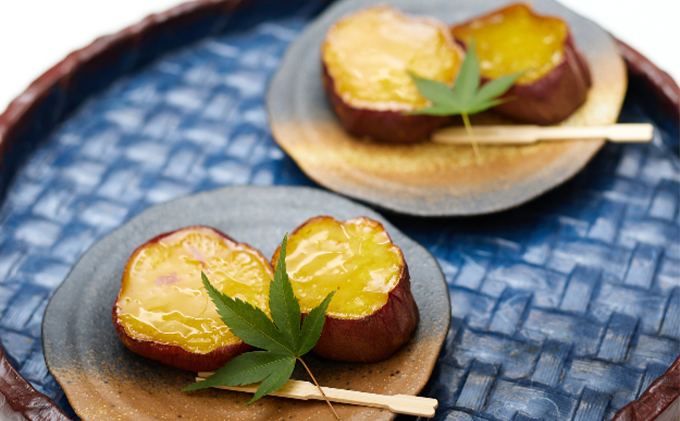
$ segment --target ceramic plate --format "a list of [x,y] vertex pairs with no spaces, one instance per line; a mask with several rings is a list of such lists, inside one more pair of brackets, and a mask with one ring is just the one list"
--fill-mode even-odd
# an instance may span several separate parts
[[[410,145],[387,145],[358,140],[346,134],[327,103],[322,87],[320,72],[320,46],[329,27],[342,16],[370,5],[387,3],[409,14],[433,16],[448,24],[460,22],[506,4],[508,0],[344,0],[331,7],[306,29],[290,48],[271,84],[267,99],[272,134],[278,143],[298,164],[306,174],[325,187],[379,207],[407,214],[427,216],[446,216],[483,214],[510,208],[537,196],[574,176],[602,146],[603,141],[574,141],[523,146],[482,147],[483,163],[476,164],[471,147],[443,145],[426,142]],[[627,82],[625,65],[617,50],[614,40],[596,24],[570,11],[553,0],[536,0],[531,2],[538,13],[560,16],[568,22],[577,45],[583,52],[590,66],[593,84],[586,103],[562,124],[568,125],[596,125],[616,122],[625,94]]]
[[[111,312],[126,261],[136,247],[158,234],[189,225],[202,224],[215,227],[241,242],[245,242],[259,249],[267,256],[271,256],[284,235],[312,216],[329,215],[341,220],[364,215],[381,221],[394,241],[403,251],[411,273],[413,294],[419,307],[421,319],[414,338],[408,345],[389,360],[371,365],[332,362],[310,356],[306,360],[322,385],[388,394],[417,394],[427,382],[447,332],[451,313],[445,279],[434,257],[370,209],[329,193],[309,188],[291,187],[248,187],[227,188],[191,196],[150,208],[96,244],[83,256],[50,301],[43,320],[43,348],[48,367],[64,390],[72,406],[83,420],[219,419],[230,420],[312,419],[317,420],[333,418],[325,402],[309,402],[267,397],[248,407],[240,407],[251,398],[241,393],[213,390],[185,393],[180,389],[193,382],[193,373],[170,368],[132,353],[125,348],[115,333],[111,319]],[[348,405],[336,405],[343,420],[391,420],[395,415],[388,411]],[[303,372],[295,372],[302,379]]]

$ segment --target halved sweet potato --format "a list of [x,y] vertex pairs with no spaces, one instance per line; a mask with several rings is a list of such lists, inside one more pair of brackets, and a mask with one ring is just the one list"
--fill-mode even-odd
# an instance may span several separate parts
[[[339,222],[330,216],[319,216],[307,221],[290,234],[287,247],[286,268],[304,316],[321,302],[328,293],[337,290],[326,313],[325,324],[320,338],[313,351],[319,355],[334,360],[369,363],[387,359],[408,342],[417,325],[419,316],[417,305],[411,293],[409,271],[401,250],[393,243],[381,223],[365,217],[361,217]],[[279,252],[278,248],[271,261],[278,262]]]
[[349,133],[358,137],[368,137],[378,141],[394,143],[409,143],[427,138],[431,132],[446,121],[445,117],[422,115],[411,115],[404,113],[430,105],[428,101],[422,97],[408,73],[409,71],[421,77],[438,81],[451,85],[455,79],[464,55],[461,48],[453,41],[446,27],[434,20],[410,17],[386,6],[380,6],[365,9],[340,20],[331,27],[322,46],[322,75],[325,92],[342,124]]
[[205,226],[192,226],[157,236],[135,250],[128,261],[122,279],[121,288],[112,313],[113,322],[117,333],[122,341],[131,351],[177,368],[198,372],[217,369],[232,358],[253,348],[233,335],[223,323],[202,284],[200,273],[205,272],[215,287],[227,295],[247,301],[269,314],[268,303],[269,284],[274,274],[270,264],[259,251],[245,244],[238,244],[223,233]]
[[482,76],[486,81],[525,70],[527,71],[504,96],[512,100],[494,108],[499,112],[519,121],[544,125],[555,124],[565,119],[586,101],[588,90],[591,84],[590,73],[585,59],[575,45],[567,23],[560,18],[535,14],[527,4],[515,3],[453,27],[452,33],[456,40],[467,46],[474,37]]

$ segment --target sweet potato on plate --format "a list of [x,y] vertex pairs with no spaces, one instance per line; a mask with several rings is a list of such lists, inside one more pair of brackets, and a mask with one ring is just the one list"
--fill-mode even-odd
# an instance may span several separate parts
[[575,45],[567,23],[560,18],[535,14],[527,4],[516,3],[454,26],[451,30],[455,39],[466,46],[475,38],[482,79],[489,80],[522,71],[526,71],[505,95],[510,100],[494,108],[499,112],[521,122],[545,125],[555,124],[563,120],[585,103],[591,83],[590,73],[585,59]]
[[124,344],[131,350],[141,355],[181,369],[197,372],[215,370],[234,357],[253,348],[233,335],[223,323],[201,282],[201,271],[205,272],[215,287],[227,295],[245,300],[269,314],[268,303],[269,284],[274,274],[270,264],[259,251],[245,244],[239,244],[221,232],[205,226],[192,226],[157,236],[135,250],[128,261],[122,279],[121,288],[112,313],[115,330]]
[[[332,217],[320,216],[308,220],[291,233],[287,244],[286,268],[304,317],[309,311],[320,303],[329,292],[337,290],[326,313],[325,324],[320,338],[313,351],[319,355],[334,360],[369,363],[387,359],[408,342],[417,325],[419,316],[417,305],[411,293],[409,271],[401,250],[393,243],[381,223],[365,217],[361,217],[339,222]],[[271,260],[278,263],[279,252],[278,248]]]
[[322,75],[325,92],[336,114],[347,131],[357,137],[368,137],[376,141],[394,143],[412,143],[427,138],[431,132],[446,121],[446,117],[423,115],[409,115],[408,112],[428,106],[429,102],[420,94],[408,72],[451,85],[455,79],[464,55],[461,48],[453,41],[447,28],[433,19],[409,17],[385,5],[361,10],[338,21],[330,28],[322,45]]

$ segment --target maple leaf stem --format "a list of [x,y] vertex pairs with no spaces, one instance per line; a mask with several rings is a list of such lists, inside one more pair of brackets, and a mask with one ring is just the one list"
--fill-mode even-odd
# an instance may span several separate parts
[[312,379],[314,383],[319,390],[323,396],[326,402],[330,408],[337,420],[341,420],[331,403],[327,398],[321,387],[319,385],[317,381],[313,375],[311,371],[301,357],[296,357],[298,361],[300,361]]
[[460,113],[467,133],[469,137],[470,137],[477,164],[481,164],[481,156],[476,139],[475,139],[471,124],[467,112]]

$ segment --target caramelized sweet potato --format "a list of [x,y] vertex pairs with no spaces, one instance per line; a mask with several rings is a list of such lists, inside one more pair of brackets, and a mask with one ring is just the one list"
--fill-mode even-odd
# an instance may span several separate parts
[[[321,302],[330,291],[337,290],[327,311],[325,323],[321,336],[313,351],[319,355],[334,360],[369,363],[387,359],[408,342],[417,325],[419,316],[417,305],[411,293],[409,271],[401,250],[392,243],[388,234],[380,223],[364,216],[340,222],[329,216],[311,218],[290,234],[287,247],[286,268],[304,316]],[[278,248],[271,261],[277,263],[279,255]]]
[[591,81],[587,62],[575,45],[567,23],[560,18],[535,14],[527,4],[516,3],[454,26],[451,31],[456,40],[466,46],[475,38],[482,78],[486,81],[521,71],[527,71],[504,96],[510,100],[494,108],[499,112],[521,122],[545,125],[555,124],[565,119],[586,101]]
[[410,115],[406,112],[429,106],[429,102],[421,96],[409,75],[409,71],[421,77],[439,81],[451,85],[457,75],[463,55],[462,49],[452,39],[446,27],[434,20],[410,17],[386,6],[380,6],[365,9],[340,20],[331,27],[322,46],[322,75],[325,92],[336,114],[347,131],[357,137],[367,137],[380,142],[399,143],[415,142],[427,138],[431,132],[446,121],[446,117],[423,115]]
[[234,357],[253,348],[233,335],[223,323],[202,284],[200,272],[206,272],[214,286],[227,295],[245,300],[269,313],[268,304],[269,284],[274,275],[270,264],[260,252],[244,244],[238,244],[223,233],[209,227],[194,226],[159,235],[136,249],[128,261],[122,279],[121,288],[112,313],[114,326],[122,342],[134,352],[177,368],[196,372],[215,370]]

